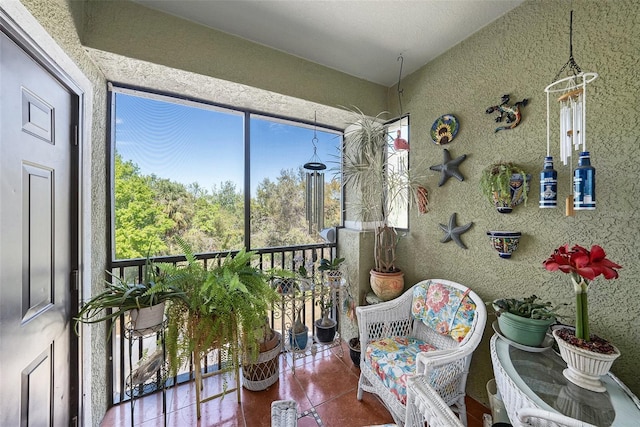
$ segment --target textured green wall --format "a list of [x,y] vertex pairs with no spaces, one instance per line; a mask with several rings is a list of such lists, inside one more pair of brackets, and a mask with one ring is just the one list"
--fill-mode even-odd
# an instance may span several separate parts
[[[544,89],[569,58],[569,27],[570,1],[528,1],[425,66],[402,81],[404,110],[410,112],[412,165],[422,162],[426,167],[442,163],[442,148],[448,148],[454,157],[464,154],[468,156],[459,168],[465,178],[463,182],[451,179],[441,187],[437,186],[439,174],[432,171],[428,183],[430,212],[423,215],[412,214],[410,235],[400,242],[400,265],[407,274],[407,286],[424,278],[447,278],[470,286],[486,301],[499,297],[527,296],[533,293],[550,300],[571,303],[566,321],[573,322],[573,294],[569,276],[558,272],[552,274],[543,269],[542,262],[561,244],[601,245],[612,260],[623,266],[618,280],[596,279],[589,292],[592,331],[616,344],[623,354],[611,368],[636,394],[640,394],[639,364],[640,356],[640,304],[637,279],[640,275],[640,244],[638,178],[640,171],[640,73],[640,2],[636,0],[574,1],[573,55],[583,70],[597,72],[600,77],[588,86],[587,142],[597,179],[597,210],[577,212],[573,218],[564,216],[564,199],[570,192],[570,169],[561,165],[557,138],[552,139],[552,153],[559,176],[559,197],[562,207],[542,210],[537,207],[538,177],[546,151],[546,98]],[[498,214],[481,194],[478,184],[482,169],[496,160],[516,161],[533,174],[533,196],[526,206],[518,206],[510,215]],[[492,376],[488,345],[492,332],[490,326],[495,317],[490,316],[484,341],[474,356],[468,387],[470,395],[487,402],[485,384]],[[513,102],[528,97],[521,124],[514,129],[494,133],[494,115],[485,114],[486,107],[499,103],[502,94],[511,94]],[[490,246],[486,234],[487,230],[512,230],[523,232],[520,247],[510,260],[501,259]],[[436,118],[445,113],[453,113],[460,121],[460,130],[453,142],[443,147],[431,143],[430,128]],[[443,235],[438,224],[446,224],[454,211],[460,224],[473,223],[473,228],[461,237],[469,249],[463,250],[453,242],[439,243]],[[398,111],[396,87],[389,89],[390,111]]]

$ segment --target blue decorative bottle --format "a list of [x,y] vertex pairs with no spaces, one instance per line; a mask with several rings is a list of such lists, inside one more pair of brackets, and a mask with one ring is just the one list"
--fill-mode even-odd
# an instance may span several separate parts
[[544,168],[540,173],[540,191],[539,208],[555,208],[557,205],[557,172],[553,167],[553,157],[547,156],[544,161]]
[[595,183],[595,168],[590,165],[590,154],[588,151],[580,152],[578,167],[574,170],[574,210],[594,210],[596,206]]

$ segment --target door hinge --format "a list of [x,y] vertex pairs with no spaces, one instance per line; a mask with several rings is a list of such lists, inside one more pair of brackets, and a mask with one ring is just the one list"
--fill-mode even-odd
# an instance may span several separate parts
[[78,270],[73,270],[71,273],[71,285],[72,291],[76,291],[76,293],[79,289],[79,275]]

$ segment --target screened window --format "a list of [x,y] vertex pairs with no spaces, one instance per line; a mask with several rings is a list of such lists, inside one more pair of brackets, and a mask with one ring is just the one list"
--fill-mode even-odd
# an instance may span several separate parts
[[[171,255],[184,253],[179,244],[180,239],[187,242],[196,253],[321,242],[317,233],[309,234],[304,211],[304,176],[302,166],[312,154],[311,142],[315,132],[319,140],[318,155],[337,158],[342,136],[340,132],[286,120],[254,115],[238,110],[136,90],[114,87],[111,93],[112,177],[112,250],[114,259],[140,258],[148,255]],[[327,172],[325,176],[325,226],[340,226],[340,177]]]

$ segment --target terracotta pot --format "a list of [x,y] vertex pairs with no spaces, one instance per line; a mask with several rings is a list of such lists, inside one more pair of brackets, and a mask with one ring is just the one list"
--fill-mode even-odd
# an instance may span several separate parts
[[370,284],[372,289],[376,296],[385,301],[393,299],[402,294],[404,287],[404,274],[400,271],[392,273],[383,273],[372,270],[370,272]]
[[562,359],[567,363],[567,368],[562,372],[566,379],[579,386],[585,389],[597,392],[603,392],[607,390],[600,380],[600,377],[608,373],[613,363],[620,355],[619,350],[614,346],[615,354],[603,354],[572,345],[563,339],[558,335],[559,330],[555,329],[552,333],[558,345]]

